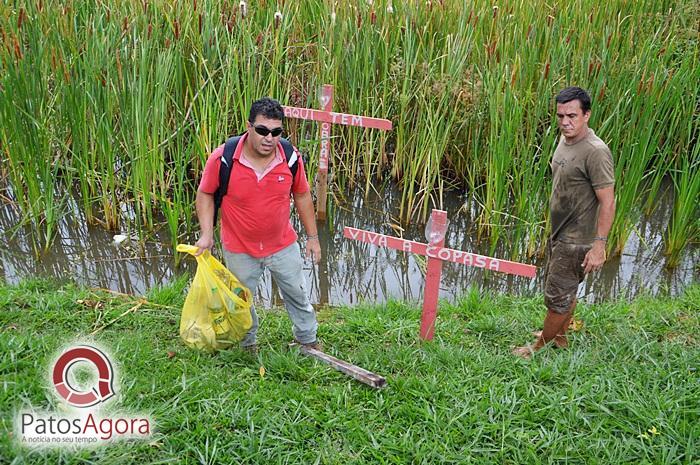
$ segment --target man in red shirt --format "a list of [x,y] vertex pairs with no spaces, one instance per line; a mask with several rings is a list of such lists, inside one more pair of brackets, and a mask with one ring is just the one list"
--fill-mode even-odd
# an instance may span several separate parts
[[[310,303],[302,268],[303,263],[296,234],[290,221],[290,193],[307,234],[306,255],[318,263],[321,257],[312,198],[301,159],[294,179],[286,160],[280,140],[284,115],[281,105],[275,99],[263,98],[252,103],[246,132],[239,142],[234,153],[228,189],[221,203],[221,236],[227,268],[246,286],[254,292],[265,268],[269,269],[281,292],[292,326],[295,339],[303,345],[317,348],[317,322],[314,310]],[[196,197],[196,209],[200,227],[200,236],[195,245],[200,248],[200,253],[214,245],[214,193],[219,185],[219,170],[224,149],[222,144],[208,157]],[[251,306],[252,326],[240,345],[245,349],[255,351],[258,320],[255,310]]]

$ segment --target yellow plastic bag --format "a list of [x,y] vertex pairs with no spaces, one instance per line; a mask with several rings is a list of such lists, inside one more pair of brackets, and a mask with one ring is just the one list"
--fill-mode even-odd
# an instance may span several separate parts
[[[180,335],[187,346],[201,350],[214,351],[227,348],[242,340],[252,325],[250,310],[252,302],[252,293],[224,266],[206,250],[200,255],[195,257],[197,261],[197,270],[184,304],[180,324]],[[194,256],[199,247],[179,243],[176,250]]]

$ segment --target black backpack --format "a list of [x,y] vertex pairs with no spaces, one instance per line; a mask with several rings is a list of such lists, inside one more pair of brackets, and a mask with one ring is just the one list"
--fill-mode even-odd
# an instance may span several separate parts
[[[221,162],[219,174],[219,186],[214,195],[214,226],[216,226],[219,211],[223,198],[227,193],[229,181],[233,164],[233,156],[237,146],[242,136],[240,135],[231,137],[226,141],[223,154],[221,158]],[[280,138],[287,164],[291,172],[293,181],[295,179],[298,168],[298,156],[291,142],[284,138]]]

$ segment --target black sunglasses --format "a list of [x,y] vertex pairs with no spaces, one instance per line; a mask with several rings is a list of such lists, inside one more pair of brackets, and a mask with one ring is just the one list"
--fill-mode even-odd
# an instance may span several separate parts
[[266,137],[270,133],[273,137],[277,137],[281,135],[283,131],[283,127],[279,127],[272,129],[270,129],[265,126],[261,125],[252,125],[256,133],[264,137]]

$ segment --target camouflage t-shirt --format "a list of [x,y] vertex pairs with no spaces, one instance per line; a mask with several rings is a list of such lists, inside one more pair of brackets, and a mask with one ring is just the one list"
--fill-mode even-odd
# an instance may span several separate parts
[[552,225],[551,239],[574,244],[590,244],[597,233],[597,220],[599,203],[594,190],[612,186],[614,182],[614,170],[611,152],[605,143],[589,128],[586,137],[571,145],[567,145],[563,136],[555,151],[550,165],[553,173],[553,183],[550,201],[550,213]]

